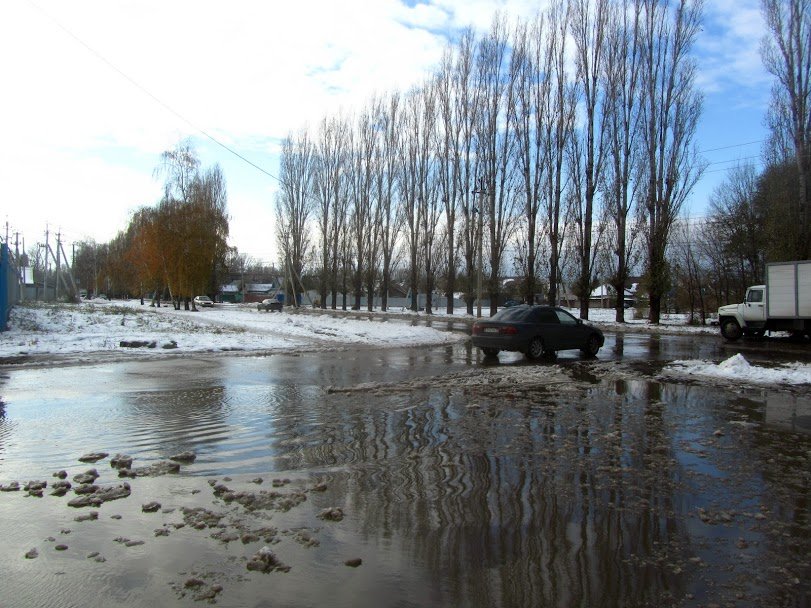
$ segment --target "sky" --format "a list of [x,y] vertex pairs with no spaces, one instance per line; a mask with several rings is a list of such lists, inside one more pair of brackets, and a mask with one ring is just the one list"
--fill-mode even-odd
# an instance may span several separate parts
[[[153,174],[163,152],[190,136],[204,167],[219,163],[227,181],[231,244],[258,261],[275,262],[274,198],[279,144],[287,134],[316,125],[322,117],[361,107],[374,93],[407,89],[432,73],[447,45],[464,26],[485,32],[498,9],[513,18],[530,18],[543,3],[521,0],[303,0],[292,2],[252,0],[163,0],[4,0],[0,4],[0,184],[0,236],[29,250],[47,237],[53,248],[57,232],[68,253],[72,242],[90,239],[105,243],[126,227],[133,210],[159,201],[163,185]],[[724,180],[726,170],[740,161],[758,161],[766,134],[764,120],[772,80],[762,65],[758,48],[765,33],[758,0],[705,0],[704,26],[697,41],[698,83],[704,93],[704,110],[696,140],[709,165],[687,205],[689,215],[704,215],[711,192]]]

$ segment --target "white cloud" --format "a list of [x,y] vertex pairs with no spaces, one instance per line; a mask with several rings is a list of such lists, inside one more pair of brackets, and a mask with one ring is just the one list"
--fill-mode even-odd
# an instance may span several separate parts
[[[760,43],[766,31],[760,10],[760,0],[714,0],[705,4],[704,25],[696,44],[699,60],[699,86],[709,93],[722,92],[735,94],[741,101],[752,100],[751,91],[769,89],[770,78],[763,66],[760,55]],[[762,102],[762,97],[758,96],[758,102]]]

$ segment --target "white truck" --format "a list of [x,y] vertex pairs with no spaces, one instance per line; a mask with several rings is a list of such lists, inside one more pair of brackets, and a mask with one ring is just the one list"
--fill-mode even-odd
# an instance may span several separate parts
[[719,307],[718,318],[722,335],[729,340],[736,340],[743,336],[761,336],[767,331],[786,331],[797,337],[811,336],[811,260],[789,262],[771,263],[766,265],[766,284],[748,287],[744,303]]

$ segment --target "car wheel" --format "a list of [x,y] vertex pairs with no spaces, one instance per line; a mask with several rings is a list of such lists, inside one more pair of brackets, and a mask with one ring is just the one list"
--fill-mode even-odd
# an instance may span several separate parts
[[533,338],[529,345],[528,349],[526,353],[527,358],[534,360],[540,358],[545,353],[543,342],[541,338],[537,337]]
[[586,345],[582,350],[583,354],[589,357],[595,357],[600,349],[600,341],[597,335],[593,334],[588,338]]
[[500,351],[498,351],[500,350],[495,348],[491,348],[487,347],[489,348],[482,348],[482,351],[485,356],[489,357],[493,357],[497,356]]

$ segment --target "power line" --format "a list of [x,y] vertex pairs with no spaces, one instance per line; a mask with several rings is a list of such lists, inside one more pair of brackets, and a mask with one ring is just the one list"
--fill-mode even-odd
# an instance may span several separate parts
[[146,95],[165,109],[186,123],[194,129],[219,146],[244,162],[275,180],[281,182],[279,178],[243,156],[216,138],[168,105],[120,69],[100,53],[86,43],[60,22],[31,0],[27,1],[78,43]]
[[705,176],[707,174],[719,172],[727,172],[735,168],[733,167],[728,167],[724,168],[719,168],[707,171],[704,172]]
[[744,157],[733,159],[718,161],[708,163],[708,166],[720,164],[737,162],[755,159],[760,159],[760,156],[747,156],[749,157]]
[[724,146],[711,149],[703,150],[699,151],[699,153],[704,153],[717,151],[746,146],[764,142],[767,140],[762,139],[743,143]]

